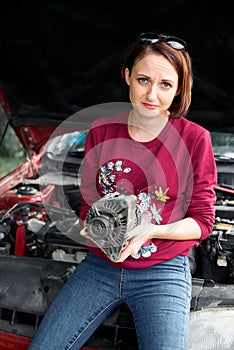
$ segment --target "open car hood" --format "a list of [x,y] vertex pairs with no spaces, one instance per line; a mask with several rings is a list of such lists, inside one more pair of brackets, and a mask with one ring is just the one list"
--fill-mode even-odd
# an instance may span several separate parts
[[[120,67],[125,49],[142,30],[154,28],[156,22],[158,28],[163,27],[163,31],[174,34],[185,39],[188,43],[196,70],[194,78],[193,100],[188,118],[197,122],[211,130],[222,130],[234,128],[233,107],[234,86],[231,82],[234,69],[234,54],[231,43],[234,32],[231,18],[228,17],[227,9],[220,9],[212,16],[212,23],[217,23],[216,33],[212,25],[206,27],[206,37],[203,36],[202,27],[197,29],[195,35],[190,14],[192,10],[193,18],[200,18],[200,23],[206,23],[210,15],[210,6],[202,6],[202,12],[195,0],[190,4],[189,15],[184,17],[184,24],[179,30],[177,18],[173,15],[176,7],[177,12],[183,4],[172,1],[167,9],[167,24],[165,25],[165,9],[151,9],[150,13],[143,24],[139,8],[125,9],[124,14],[119,7],[109,9],[105,7],[98,12],[91,12],[88,5],[72,2],[61,1],[59,2],[44,2],[36,4],[24,2],[17,6],[4,5],[4,14],[0,22],[0,44],[1,52],[0,63],[2,68],[0,76],[0,84],[8,102],[4,107],[8,109],[8,118],[22,140],[22,126],[31,128],[27,142],[31,143],[33,147],[41,145],[57,124],[81,109],[108,102],[128,102],[128,92],[120,78]],[[136,20],[140,15],[141,21]],[[121,17],[121,26],[118,24]],[[217,59],[222,56],[222,61]]]

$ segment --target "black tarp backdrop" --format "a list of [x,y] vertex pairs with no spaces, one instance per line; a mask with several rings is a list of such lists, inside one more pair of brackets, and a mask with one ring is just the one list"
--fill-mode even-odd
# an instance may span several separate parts
[[99,3],[94,4],[86,1],[45,1],[8,1],[2,9],[0,17],[0,82],[15,113],[25,117],[30,115],[35,118],[44,114],[52,114],[60,116],[69,116],[81,108],[107,102],[121,102],[128,101],[127,90],[120,78],[120,67],[125,49],[136,37],[142,31],[154,30],[171,34],[181,37],[187,42],[193,59],[194,75],[193,102],[189,113],[199,121],[215,123],[220,126],[233,125],[234,113],[233,103],[234,85],[234,36],[233,13],[223,1],[217,6],[211,1],[193,1],[175,0],[137,3],[119,2]]

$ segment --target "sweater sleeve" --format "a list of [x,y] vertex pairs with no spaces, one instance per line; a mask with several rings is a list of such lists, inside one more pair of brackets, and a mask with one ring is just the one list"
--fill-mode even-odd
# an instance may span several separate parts
[[212,146],[210,133],[206,130],[204,130],[199,137],[197,141],[193,150],[192,158],[193,170],[193,188],[191,200],[185,217],[190,217],[194,219],[199,225],[201,229],[201,240],[205,239],[211,232],[213,228],[215,217],[215,210],[214,206],[216,201],[215,187],[217,183],[217,171]]

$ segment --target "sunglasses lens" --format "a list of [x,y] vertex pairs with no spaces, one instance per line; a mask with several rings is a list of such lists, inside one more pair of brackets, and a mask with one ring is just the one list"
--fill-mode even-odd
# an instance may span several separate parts
[[185,45],[177,41],[166,41],[168,45],[169,45],[173,48],[177,50],[180,50],[185,48]]
[[144,43],[144,44],[148,44],[148,45],[156,43],[160,40],[158,39],[144,38],[140,38],[140,41]]
[[152,32],[144,32],[140,34],[139,37],[141,39],[154,39],[158,38],[158,35],[156,33]]
[[157,34],[153,32],[143,32],[145,33],[141,33],[139,37],[139,40],[145,44],[150,45],[155,43],[159,41],[159,38]]

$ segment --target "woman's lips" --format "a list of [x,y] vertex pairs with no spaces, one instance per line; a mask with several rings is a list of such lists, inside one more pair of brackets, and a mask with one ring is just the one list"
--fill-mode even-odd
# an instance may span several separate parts
[[153,104],[143,103],[144,107],[148,109],[152,109],[152,110],[157,108],[158,106]]

